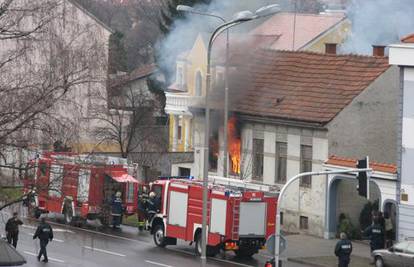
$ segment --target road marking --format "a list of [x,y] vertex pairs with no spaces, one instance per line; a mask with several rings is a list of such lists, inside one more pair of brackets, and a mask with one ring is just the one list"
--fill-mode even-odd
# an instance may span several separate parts
[[123,257],[127,256],[126,255],[110,251],[97,248],[93,248],[88,246],[83,246],[83,248],[88,249],[94,251],[96,251],[109,254],[118,256]]
[[[62,260],[50,257],[47,258],[51,261],[54,261],[60,263],[66,263]],[[37,257],[38,255],[34,253],[28,251],[24,251],[24,253],[29,255]]]
[[[60,239],[55,238],[53,238],[53,241],[62,243],[65,241]],[[29,236],[33,237],[34,235],[34,233],[23,232]]]
[[[245,264],[232,261],[223,259],[221,259],[214,257],[208,257],[208,259],[220,262],[230,263],[231,264],[246,267],[256,267],[254,266]],[[195,256],[195,254],[191,252],[178,249],[171,248],[167,248],[170,250],[182,253],[189,255]]]
[[173,266],[160,263],[148,260],[145,260],[145,262],[155,265],[166,267],[173,267]]
[[[63,232],[75,234],[73,233],[76,233],[70,230],[58,228],[54,229],[53,228],[53,232]],[[37,229],[37,227],[30,225],[22,225],[23,228],[33,229]]]

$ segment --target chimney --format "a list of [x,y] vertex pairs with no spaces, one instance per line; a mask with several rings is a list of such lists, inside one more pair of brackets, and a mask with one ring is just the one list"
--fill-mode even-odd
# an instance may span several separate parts
[[382,57],[386,56],[385,55],[385,50],[386,46],[382,45],[374,45],[372,46],[373,48],[373,56]]
[[325,43],[325,53],[328,54],[337,54],[337,44],[335,43]]

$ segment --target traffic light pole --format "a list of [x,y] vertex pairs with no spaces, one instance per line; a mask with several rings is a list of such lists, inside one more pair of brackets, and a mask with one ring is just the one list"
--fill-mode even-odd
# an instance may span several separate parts
[[369,168],[362,168],[364,169],[356,168],[348,168],[348,169],[333,171],[308,172],[301,173],[293,177],[284,185],[279,194],[278,199],[276,214],[275,240],[275,252],[274,250],[275,267],[279,267],[280,253],[280,220],[281,204],[286,191],[289,186],[294,182],[305,176],[312,176],[332,174],[347,174],[352,173],[367,172],[367,173],[373,170]]

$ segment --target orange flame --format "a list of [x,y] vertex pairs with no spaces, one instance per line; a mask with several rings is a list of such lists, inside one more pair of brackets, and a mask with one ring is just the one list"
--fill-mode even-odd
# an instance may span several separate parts
[[237,120],[235,117],[231,117],[228,122],[228,151],[230,159],[230,164],[231,172],[234,174],[240,174],[240,169],[241,147],[241,141],[237,128]]

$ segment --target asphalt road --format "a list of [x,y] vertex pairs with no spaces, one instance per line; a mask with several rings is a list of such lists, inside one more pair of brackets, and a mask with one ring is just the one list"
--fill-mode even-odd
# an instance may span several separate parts
[[[122,232],[109,230],[103,232],[99,232],[92,230],[66,226],[53,223],[55,238],[48,246],[48,250],[49,262],[46,266],[82,266],[93,267],[98,266],[107,267],[139,267],[143,266],[180,267],[201,266],[199,257],[194,256],[193,247],[185,243],[181,243],[177,246],[171,246],[164,249],[156,247],[152,241],[152,237],[147,233],[140,233],[134,228],[123,226]],[[36,256],[39,248],[38,241],[32,239],[36,224],[26,223],[20,230],[18,249],[26,258],[29,263],[24,266],[45,266],[45,264],[37,261]],[[237,259],[230,252],[213,258],[209,258],[207,262],[208,267],[224,266],[239,267],[264,266],[267,257],[264,255],[258,255],[251,259],[247,260]],[[295,264],[290,262],[283,266],[294,267],[303,267],[304,265]]]

